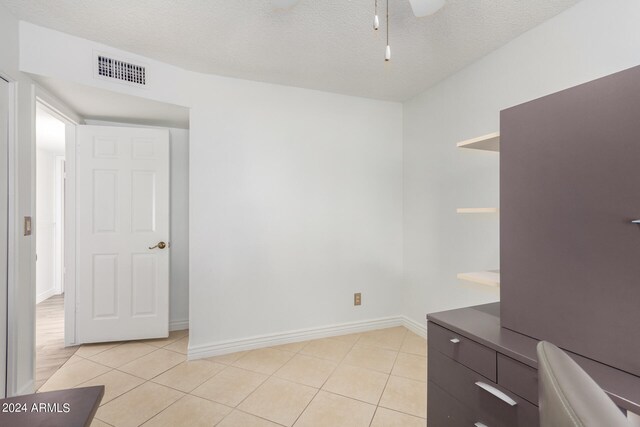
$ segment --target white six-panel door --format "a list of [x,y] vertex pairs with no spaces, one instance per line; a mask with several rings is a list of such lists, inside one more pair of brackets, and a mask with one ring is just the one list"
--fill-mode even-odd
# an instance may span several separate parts
[[[76,328],[78,343],[115,341],[164,337],[168,335],[169,261],[169,130],[102,126],[77,126],[77,136],[76,257],[77,261]],[[163,241],[168,245],[163,249],[155,245]]]

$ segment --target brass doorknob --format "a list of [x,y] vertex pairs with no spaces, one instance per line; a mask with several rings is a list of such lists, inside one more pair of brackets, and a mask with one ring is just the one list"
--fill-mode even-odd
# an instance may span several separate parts
[[165,242],[161,241],[159,243],[154,246],[148,248],[150,249],[154,249],[156,248],[163,249],[168,245]]

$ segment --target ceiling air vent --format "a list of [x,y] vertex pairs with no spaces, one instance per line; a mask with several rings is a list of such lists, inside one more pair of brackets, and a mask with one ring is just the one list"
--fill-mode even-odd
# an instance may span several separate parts
[[103,78],[114,79],[127,83],[137,85],[146,85],[146,67],[108,57],[104,55],[97,55],[97,75]]

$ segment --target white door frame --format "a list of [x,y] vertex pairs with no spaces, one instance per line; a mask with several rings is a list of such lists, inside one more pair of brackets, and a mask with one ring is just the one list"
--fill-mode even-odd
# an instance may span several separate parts
[[7,315],[9,306],[8,303],[10,259],[9,250],[11,247],[10,226],[11,220],[11,209],[12,205],[11,201],[10,184],[11,180],[10,176],[11,170],[9,165],[11,164],[10,154],[13,141],[14,124],[12,122],[15,117],[15,104],[14,89],[10,78],[0,71],[0,79],[8,84],[8,105],[9,117],[8,121],[6,154],[7,162],[7,202],[6,206],[7,212],[7,220],[6,224],[0,224],[0,226],[7,228],[7,254],[6,263],[7,273],[6,277],[0,279],[0,340],[3,344],[0,348],[4,348],[4,352],[0,358],[0,398],[4,398],[9,391],[8,376],[9,378],[8,352],[9,320]]
[[[18,345],[19,341],[17,313],[19,309],[17,297],[20,272],[20,242],[22,226],[18,188],[18,176],[19,128],[26,119],[20,116],[26,111],[31,111],[31,106],[19,104],[19,99],[23,90],[24,82],[14,78],[9,74],[0,71],[0,77],[9,83],[8,159],[7,163],[8,173],[8,235],[6,304],[6,382],[5,391],[8,398],[28,391],[33,384],[33,380],[22,385],[18,384],[18,363],[33,363],[33,370],[35,374],[35,361],[20,361],[18,357]],[[28,283],[33,288],[28,290],[35,297],[35,282]],[[26,142],[31,140],[31,133],[22,137]],[[35,258],[30,265],[35,270]],[[35,326],[35,317],[32,325]],[[35,350],[35,341],[33,345]]]
[[[8,196],[9,200],[8,223],[8,246],[6,320],[6,344],[7,348],[6,373],[6,395],[11,396],[33,392],[35,377],[35,244],[31,244],[30,263],[31,276],[28,283],[23,283],[22,286],[29,285],[29,290],[21,289],[22,294],[31,295],[33,306],[29,307],[19,306],[23,303],[17,300],[20,265],[20,244],[22,237],[23,222],[19,205],[20,201],[18,191],[18,144],[30,143],[31,158],[30,162],[31,184],[29,191],[29,214],[34,215],[35,207],[35,108],[36,100],[49,107],[54,115],[75,127],[75,123],[83,122],[81,118],[50,94],[29,80],[19,80],[0,70],[0,77],[9,82],[9,130],[8,153]],[[29,310],[31,315],[28,324],[19,325],[22,330],[31,328],[33,340],[30,361],[18,356],[18,343],[25,340],[25,336],[18,336],[17,313],[21,310]],[[30,371],[33,377],[18,384],[19,367],[25,364],[32,364]],[[19,136],[19,128],[24,134]],[[21,98],[24,104],[18,103]],[[31,239],[35,239],[34,232]]]
[[64,156],[55,155],[55,171],[54,175],[55,185],[55,219],[54,256],[54,287],[56,294],[64,294],[64,247],[65,211],[64,207],[65,193],[64,189],[65,185],[65,163]]
[[16,307],[17,279],[19,267],[18,263],[19,241],[19,235],[17,231],[20,215],[18,206],[17,181],[17,164],[19,115],[18,110],[18,100],[19,96],[18,87],[19,81],[10,75],[0,71],[0,77],[9,83],[9,87],[8,160],[8,236],[7,267],[6,305],[6,364],[5,391],[7,398],[16,395],[20,392],[17,382],[18,365],[17,348],[18,339],[17,332]]
[[63,238],[64,244],[63,251],[64,255],[63,270],[64,274],[63,287],[65,294],[64,298],[65,338],[65,346],[70,346],[76,344],[76,284],[75,263],[76,259],[75,242],[76,229],[75,224],[75,205],[76,183],[75,177],[76,155],[76,126],[83,123],[82,119],[75,114],[41,88],[36,87],[36,102],[50,114],[65,124],[65,171],[66,175],[65,184],[64,217],[64,234]]

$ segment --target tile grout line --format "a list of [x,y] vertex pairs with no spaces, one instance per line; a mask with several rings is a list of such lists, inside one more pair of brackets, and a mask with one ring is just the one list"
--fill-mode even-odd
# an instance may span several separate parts
[[336,363],[336,365],[319,388],[316,391],[314,395],[309,401],[305,407],[296,418],[291,426],[295,426],[295,425],[306,411],[314,400],[318,395],[322,391],[327,391],[322,389],[326,383],[332,376],[347,356],[353,349],[355,346],[355,344],[360,340],[361,336],[360,334],[357,339],[353,342],[349,348],[349,351],[347,351],[340,361]]
[[[426,420],[426,416],[425,418],[414,414],[411,414],[399,409],[389,408],[378,404],[378,408],[379,407],[406,415]],[[426,392],[427,382],[413,379],[398,375],[389,375],[389,380],[393,376],[397,378],[400,378],[424,384]],[[427,356],[420,355],[412,353],[403,352],[401,353],[406,354],[427,358]],[[395,361],[394,366],[395,368]],[[412,331],[407,331],[410,332]],[[405,338],[406,340],[406,335]],[[385,388],[386,390],[386,385]]]
[[[88,357],[82,356],[75,354],[84,346],[90,346],[95,343],[80,344],[73,354],[86,360],[94,361],[92,358],[97,356],[107,351],[132,343],[143,344],[155,348],[156,350],[160,349],[164,349],[168,346],[177,342],[189,336],[187,331],[187,334],[169,342],[162,346],[157,346],[144,342],[150,340],[143,340],[119,341],[113,341],[114,345],[111,347],[100,351]],[[180,354],[184,354],[167,348],[166,350],[175,352]],[[97,345],[107,344],[105,343],[97,343]],[[155,341],[162,339],[151,339]]]
[[[346,356],[353,348],[360,337],[350,345],[348,350],[342,358],[336,364],[336,365],[323,384],[318,388],[313,387],[308,385],[275,376],[278,371],[292,359],[297,355],[301,355],[321,360],[326,360],[333,361],[310,355],[301,352],[312,342],[317,340],[310,340],[301,348],[295,352],[290,352],[295,354],[286,362],[271,374],[269,374],[265,380],[240,402],[236,405],[235,409],[242,412],[248,413],[238,408],[243,402],[256,392],[258,388],[259,388],[271,378],[275,378],[279,380],[315,389],[316,392],[309,402],[294,421],[292,425],[296,425],[295,424],[318,394],[322,387],[335,371]],[[242,357],[231,363],[235,363],[246,356],[242,356]],[[230,365],[238,369],[244,369],[237,366]],[[331,339],[331,337],[327,338],[320,338],[319,340],[324,339]],[[258,415],[247,413],[253,416],[257,416]],[[256,371],[247,370],[251,373]],[[277,349],[273,347],[266,347],[273,349]],[[346,342],[338,340],[339,341],[348,344]],[[263,373],[259,373],[263,375],[268,375]],[[284,349],[279,351],[285,351]],[[269,420],[267,421],[274,422]]]
[[[128,364],[138,360],[151,354],[159,350],[164,349],[164,347],[160,347],[150,346],[155,349],[143,355],[130,360],[119,366],[113,367],[89,358],[85,358],[83,359],[112,369],[113,370],[117,370],[120,372],[134,376],[138,377],[136,378],[146,379],[120,370],[121,367]],[[164,350],[169,351],[186,357],[188,356],[182,353],[167,349]],[[117,347],[118,346],[105,350],[107,351]],[[139,343],[136,341],[130,341],[133,343]],[[186,358],[185,361],[189,361]],[[176,366],[178,365],[174,365],[174,367]],[[127,343],[122,343],[125,344]],[[171,344],[166,344],[169,345]],[[77,356],[80,357],[82,356]]]
[[[103,404],[105,405],[100,405],[96,411],[96,416],[95,414],[94,418],[96,417],[98,412],[101,408],[110,404],[118,399],[140,387],[145,384],[144,382],[115,398],[106,403]],[[113,425],[109,423],[99,418],[98,417],[99,420],[108,424],[111,426]]]
[[94,416],[94,419],[96,419],[105,424],[111,427],[115,427],[113,425],[102,420]]
[[[242,368],[234,365],[229,365],[237,369],[242,369],[251,372],[258,373],[262,375],[267,375],[266,379],[262,382],[250,393],[233,408],[239,411],[263,419],[267,419],[257,415],[246,412],[239,408],[239,406],[258,390],[265,383],[274,376],[275,373],[292,359],[303,349],[307,346],[306,345],[296,352],[289,352],[294,355],[290,358],[271,374],[268,375],[264,373],[257,372]],[[248,355],[255,350],[251,350],[250,352],[233,362],[233,364],[237,362]],[[286,381],[286,380],[276,377],[275,378],[282,381]],[[289,381],[295,384],[299,384],[297,382]],[[274,349],[276,348],[270,347],[266,347],[269,348]],[[276,423],[271,420],[266,420],[272,422]],[[231,414],[230,412],[225,418]],[[284,351],[283,349],[278,351]],[[219,422],[221,422],[225,419],[224,419]]]
[[[360,336],[352,343],[350,345],[349,350],[345,354],[336,364],[334,368],[327,378],[320,387],[315,390],[317,390],[313,398],[309,402],[300,414],[295,420],[293,425],[295,425],[308,408],[312,401],[316,398],[320,391],[353,400],[366,404],[374,406],[374,405],[369,402],[363,401],[359,399],[349,396],[341,395],[341,394],[322,389],[326,383],[333,375],[338,368],[343,365],[345,359],[350,352],[355,348],[357,344],[360,340],[363,334],[359,334]],[[411,353],[403,352],[399,350],[392,350],[395,354],[394,362],[389,373],[390,374],[383,373],[387,375],[387,380],[384,387],[379,399],[378,400],[378,405],[375,405],[374,413],[370,422],[370,426],[372,422],[379,407],[379,403],[386,388],[392,372],[397,360],[400,353],[409,354],[419,356],[423,356]],[[277,379],[286,381],[304,386],[315,388],[315,387],[295,381],[279,377],[275,375],[282,367],[281,367],[272,374],[262,383],[258,387],[262,386],[269,378],[274,377]],[[302,348],[295,353],[305,356],[310,357],[317,359],[322,360],[332,361],[333,360],[321,358],[314,355],[302,353],[301,354],[302,350],[308,346],[308,344]],[[383,347],[377,346],[363,345],[363,347],[376,348],[384,350],[390,350],[390,349]],[[398,410],[392,410],[395,412],[409,416],[417,417],[415,415],[411,414]],[[400,347],[401,349],[407,336],[410,331],[406,330],[403,338],[403,342]],[[247,414],[247,412],[241,410],[236,407],[236,409]],[[327,337],[326,339],[335,339],[335,337]],[[244,369],[236,366],[229,365],[239,369]],[[249,415],[256,416],[255,414],[248,413]],[[254,390],[247,398],[256,391]],[[239,406],[246,398],[237,405]],[[372,369],[373,372],[381,372],[374,370]],[[312,340],[308,342],[310,343],[316,340]],[[345,364],[352,367],[354,365]],[[289,362],[285,362],[284,366]],[[401,378],[405,378],[405,377],[398,376]],[[406,379],[413,380],[410,378],[406,378]],[[345,341],[338,340],[338,341],[345,342]],[[248,370],[251,372],[256,372],[254,371]],[[272,423],[274,421],[268,420]],[[266,347],[269,348],[274,348],[272,347]],[[262,373],[260,374],[266,375]]]
[[[75,388],[98,377],[114,371],[132,376],[143,381],[142,383],[112,399],[103,405],[109,404],[144,385],[145,384],[151,382],[155,385],[163,386],[182,394],[180,397],[142,423],[146,423],[155,418],[168,409],[183,399],[187,395],[206,400],[231,409],[229,413],[222,418],[216,425],[222,422],[235,410],[270,422],[278,423],[258,415],[239,409],[239,406],[251,396],[271,378],[315,389],[315,393],[291,425],[295,425],[317,397],[321,391],[374,406],[373,404],[348,396],[344,396],[340,394],[322,389],[326,384],[335,374],[339,367],[344,366],[354,366],[359,368],[368,369],[361,366],[344,363],[347,357],[361,341],[364,333],[359,333],[358,336],[352,343],[332,337],[321,338],[317,340],[327,339],[333,341],[338,341],[347,344],[348,347],[343,356],[336,360],[328,359],[309,354],[302,353],[314,340],[307,341],[301,348],[295,351],[276,348],[277,346],[267,348],[291,354],[291,357],[271,373],[267,374],[238,366],[234,364],[256,350],[250,350],[245,354],[234,360],[227,363],[206,358],[201,359],[224,367],[211,376],[205,379],[189,391],[180,390],[164,384],[157,383],[153,380],[167,372],[189,361],[188,359],[171,366],[159,373],[148,379],[126,372],[120,370],[121,367],[154,353],[158,350],[163,349],[184,356],[186,356],[178,351],[164,348],[183,339],[188,339],[188,335],[179,338],[160,347],[146,344],[155,348],[151,352],[131,360],[115,368],[82,356],[77,355],[77,357],[83,360],[92,362],[109,369],[108,371],[87,380],[75,386]],[[209,381],[228,369],[233,368],[262,375],[266,377],[258,386],[234,407],[193,394],[192,392],[205,383]],[[297,381],[279,377],[275,375],[297,355],[335,363],[335,365],[322,384],[318,388]],[[404,351],[401,350],[409,336],[409,331],[404,328],[405,330],[399,350],[394,350],[394,360],[379,398],[370,421],[369,426],[371,426],[376,415],[383,395],[387,388],[394,369],[399,359],[400,353],[421,357],[427,357],[422,355]],[[91,356],[93,357],[112,349],[127,343],[121,343],[113,347],[104,350]],[[377,348],[383,350],[390,350],[389,348],[377,346],[372,346],[364,344],[362,347],[366,347]],[[397,377],[422,383],[424,381],[417,381],[413,378],[406,377],[401,375]],[[395,409],[392,411],[410,416],[417,417],[414,415]],[[369,369],[373,372],[386,373],[375,369]]]
[[[102,407],[110,404],[129,393],[143,386],[152,381],[146,380],[138,385],[114,398],[107,402],[102,405],[100,405],[98,409]],[[142,425],[149,421],[163,411],[187,395],[187,393],[181,392],[183,395],[170,404],[165,408],[164,408],[157,413],[153,415],[149,418],[145,420],[140,424],[138,426]],[[103,420],[98,418],[99,420],[108,424],[111,426],[112,425]],[[180,391],[172,388],[167,387],[175,391]],[[156,385],[163,386],[158,384],[154,383]],[[112,370],[117,370],[116,368]],[[138,378],[140,377],[135,377]]]
[[[165,347],[157,347],[149,344],[145,344],[155,349],[150,352],[114,368],[100,363],[95,361],[88,358],[83,358],[83,360],[89,361],[105,367],[110,368],[110,370],[101,374],[100,374],[72,387],[75,388],[85,383],[93,380],[98,377],[109,373],[115,371],[143,380],[143,382],[121,394],[104,403],[103,405],[99,405],[99,407],[106,405],[131,392],[149,382],[152,382],[151,380],[171,369],[176,366],[184,362],[183,361],[171,367],[156,375],[150,379],[143,378],[132,374],[127,372],[121,371],[119,368],[140,359],[157,351]],[[176,402],[181,399],[188,394],[179,390],[166,386],[166,387],[179,392],[183,394],[180,398],[168,405],[171,406]],[[104,352],[118,347],[128,343],[121,343],[108,349],[106,349],[92,356],[96,356]],[[150,418],[143,422],[148,422],[152,418],[156,416],[161,412],[168,408],[168,407],[155,414]],[[166,344],[165,346],[171,345],[171,344],[180,340],[187,337],[182,337],[178,339]],[[165,349],[168,351],[185,356],[185,362],[186,360],[186,355],[169,349]],[[165,386],[154,382],[152,383],[159,386]],[[130,341],[132,342],[144,344],[138,341]],[[105,422],[101,420],[99,421]]]
[[[185,363],[189,363],[191,361],[186,360],[175,365],[150,379],[146,381],[159,385],[187,394],[191,395],[192,392],[203,384],[216,376],[230,366],[219,363],[218,364],[224,367],[212,375],[206,378],[192,389],[189,391],[185,391],[165,384],[159,383],[153,380],[157,378],[171,370]],[[215,364],[217,362],[212,362],[201,359],[204,361]],[[199,397],[201,396],[192,395],[192,396]],[[135,378],[140,378],[139,376]],[[129,374],[133,376],[135,375]],[[208,400],[208,399],[202,398]]]
[[[369,427],[372,425],[375,418],[377,412],[380,407],[380,403],[385,392],[392,374],[394,368],[398,358],[400,351],[397,351],[395,355],[394,361],[392,365],[391,369],[385,383],[385,385],[383,388],[375,408],[373,415],[369,424]],[[407,333],[405,333],[405,335],[400,346],[400,350],[401,349],[406,339]]]
[[[71,387],[71,388],[75,388],[81,385],[98,377],[114,370],[114,368],[109,367],[102,365],[100,366],[103,366],[109,369],[109,370],[103,373],[93,376],[86,380],[72,386]],[[40,386],[40,389],[46,385],[53,376],[53,374],[45,383]],[[57,371],[54,374],[59,372],[62,368]],[[56,391],[54,390],[47,390],[50,391]],[[46,392],[48,391],[44,391],[42,392]]]
[[[276,425],[284,427],[289,427],[285,425],[278,422],[273,421],[258,415],[250,413],[237,407],[236,408],[232,408],[237,411],[266,421],[270,423],[276,424]],[[225,418],[229,416],[233,411],[231,411]],[[225,420],[223,419],[217,424],[215,425],[217,425]]]
[[[118,367],[112,369],[119,372],[136,377],[142,379],[146,381],[151,381],[154,379],[188,360],[184,354],[177,352],[172,352],[184,356],[185,356],[185,360],[183,360],[176,364],[168,368],[148,379],[138,376],[129,372],[124,371],[120,369],[124,366],[139,360],[154,353],[159,350],[164,348],[158,348],[151,352],[132,360],[121,365]],[[163,385],[162,383],[157,385]],[[166,351],[171,351],[170,349]],[[158,383],[153,382],[156,384]],[[99,362],[94,362],[97,363]]]
[[146,420],[141,424],[138,426],[141,426],[149,422],[167,410],[171,407],[176,404],[187,396],[192,396],[188,394],[183,394],[183,396],[182,396],[173,402],[165,408],[161,410],[157,413],[155,414],[151,417]]
[[[241,370],[266,376],[266,378],[251,392],[244,398],[234,406],[232,410],[221,420],[215,425],[217,425],[222,422],[235,410],[266,420],[266,419],[258,416],[254,414],[250,414],[246,412],[239,409],[239,406],[254,393],[267,381],[274,375],[267,375],[267,374],[246,369],[233,365],[235,363],[252,353],[252,352],[256,350],[249,350],[248,352],[234,361],[224,369],[217,374],[210,378],[213,378],[230,367]],[[293,357],[298,353],[294,353]],[[291,358],[286,362],[282,366],[288,362]],[[271,347],[265,347],[268,348],[273,348]],[[271,420],[267,420],[268,421],[272,422]],[[278,351],[283,351],[282,349]]]

